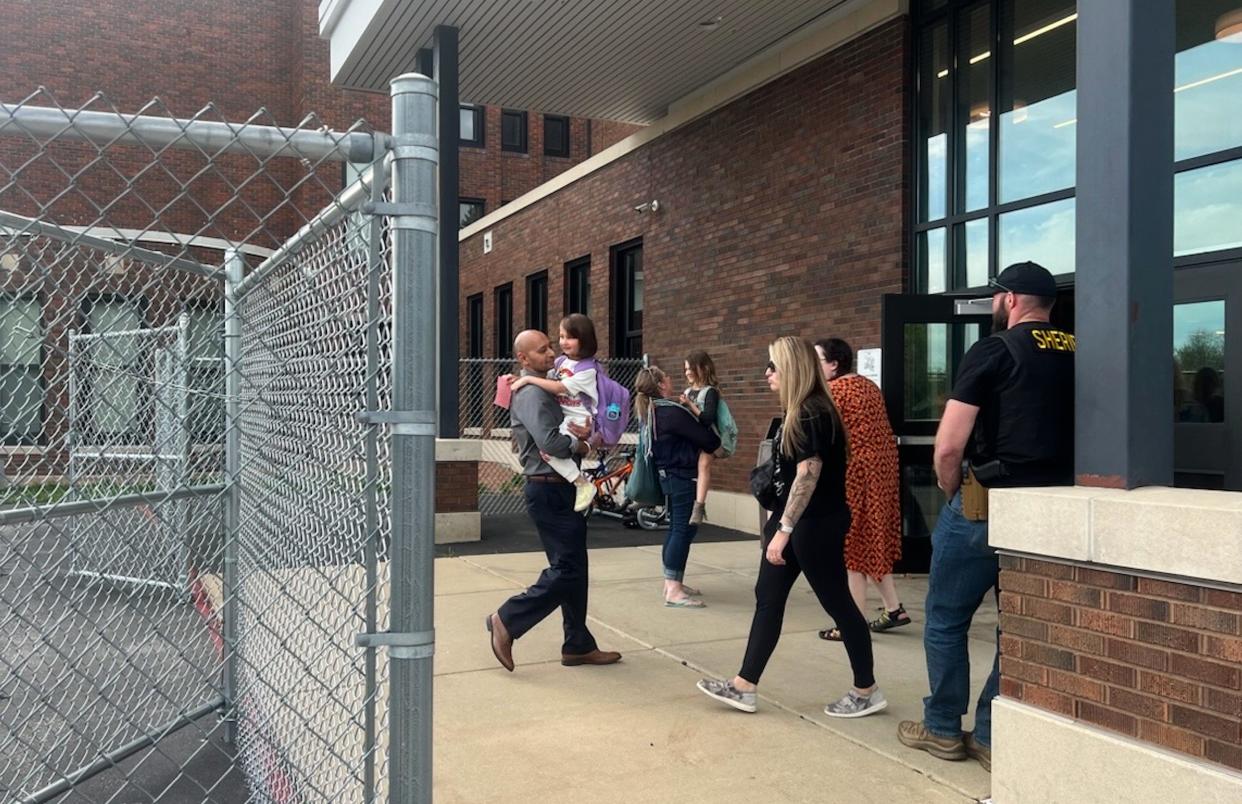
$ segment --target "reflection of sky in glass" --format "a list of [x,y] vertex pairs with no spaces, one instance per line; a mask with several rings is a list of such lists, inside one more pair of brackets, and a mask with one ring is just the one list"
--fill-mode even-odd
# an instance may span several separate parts
[[929,374],[944,374],[947,370],[947,348],[948,324],[936,323],[927,325],[927,368]]
[[923,233],[920,237],[923,256],[927,269],[927,293],[939,293],[946,290],[946,240],[945,229],[941,228]]
[[1175,66],[1175,159],[1179,160],[1242,145],[1242,44],[1211,41],[1177,54]]
[[[1174,185],[1174,255],[1181,255],[1228,248],[1242,247],[1242,160],[1239,160],[1176,174]],[[1234,114],[1240,114],[1235,107]]]
[[988,279],[988,219],[979,219],[965,223],[966,287],[977,287],[986,284]]
[[987,117],[968,125],[965,130],[966,154],[966,211],[972,211],[988,205],[989,161],[989,121]]
[[946,215],[947,171],[947,133],[942,133],[926,139],[925,163],[928,180],[927,187],[926,214],[923,220],[928,221],[940,219]]
[[1076,126],[1071,123],[1076,117],[1076,91],[1069,91],[1002,114],[999,135],[1000,164],[999,183],[1001,204],[1073,186],[1075,182]]
[[1174,305],[1174,351],[1184,347],[1192,334],[1198,331],[1205,331],[1213,335],[1225,332],[1225,304],[1223,300]]
[[1054,274],[1072,273],[1075,269],[1075,199],[1071,198],[1001,215],[999,219],[999,268],[1018,262],[1030,260],[1041,264]]

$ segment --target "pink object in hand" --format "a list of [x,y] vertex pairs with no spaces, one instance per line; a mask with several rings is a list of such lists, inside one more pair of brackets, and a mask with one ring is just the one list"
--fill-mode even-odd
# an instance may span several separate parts
[[501,375],[497,377],[497,386],[494,404],[497,406],[507,410],[510,406],[512,377],[509,375]]

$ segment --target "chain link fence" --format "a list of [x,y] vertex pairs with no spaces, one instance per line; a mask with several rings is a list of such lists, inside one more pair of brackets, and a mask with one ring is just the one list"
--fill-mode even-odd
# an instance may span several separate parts
[[[411,348],[427,318],[433,328],[434,237],[435,85],[419,75],[394,82],[394,135],[371,133],[363,123],[338,133],[311,116],[295,127],[280,127],[262,111],[246,121],[227,121],[210,105],[190,119],[177,118],[157,101],[130,115],[98,95],[82,108],[63,109],[46,90],[0,108],[0,729],[0,798],[6,801],[210,801],[369,801],[429,795],[430,587],[432,437],[422,399],[393,391],[417,369],[434,379],[434,361]],[[362,176],[342,190],[343,161]],[[412,291],[429,297],[423,311]]]
[[[479,510],[483,516],[497,516],[525,513],[521,467],[511,435],[508,411],[494,405],[498,377],[518,371],[512,359],[467,358],[459,360],[460,432],[463,438],[481,438],[483,455],[479,468]],[[615,358],[597,360],[610,377],[632,391],[638,371],[648,364],[645,357],[640,359]],[[638,421],[632,416],[627,428],[626,442],[637,443]],[[586,465],[592,465],[593,456],[588,458]]]

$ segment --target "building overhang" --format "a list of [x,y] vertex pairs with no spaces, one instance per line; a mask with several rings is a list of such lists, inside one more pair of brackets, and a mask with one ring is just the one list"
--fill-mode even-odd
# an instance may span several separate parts
[[389,78],[416,70],[419,49],[430,47],[437,25],[453,26],[459,30],[459,93],[464,101],[551,113],[646,124],[662,117],[678,102],[803,31],[852,14],[876,0],[625,0],[320,0],[320,35],[330,41],[332,82],[340,87],[387,92]]

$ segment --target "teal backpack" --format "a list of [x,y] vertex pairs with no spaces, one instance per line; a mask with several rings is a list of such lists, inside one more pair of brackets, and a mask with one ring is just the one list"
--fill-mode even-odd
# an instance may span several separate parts
[[[721,448],[727,457],[732,455],[736,452],[738,441],[738,428],[735,420],[722,395],[718,402],[716,431],[721,440]],[[696,395],[694,400],[701,410],[709,387],[704,387]]]

